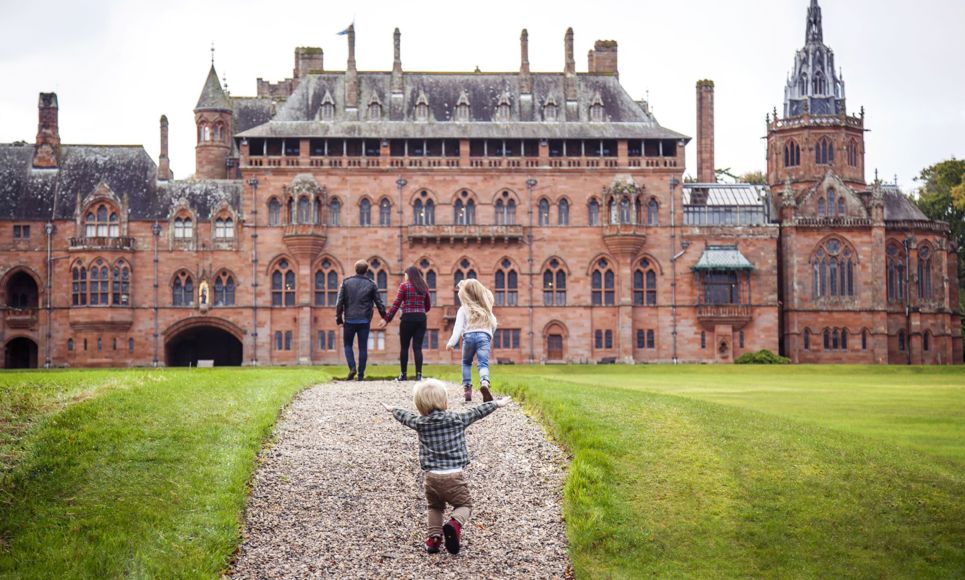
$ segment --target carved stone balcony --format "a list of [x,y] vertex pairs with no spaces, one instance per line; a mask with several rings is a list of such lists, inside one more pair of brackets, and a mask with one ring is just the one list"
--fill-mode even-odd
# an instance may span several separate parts
[[702,304],[697,306],[697,317],[701,324],[709,330],[713,330],[713,327],[719,325],[731,325],[735,331],[744,327],[752,319],[752,310],[749,305],[733,304],[722,304],[716,305]]
[[103,332],[126,331],[132,326],[134,310],[130,307],[92,306],[75,307],[69,309],[69,321],[72,329],[78,331],[98,331]]
[[613,255],[622,257],[631,258],[636,256],[643,247],[646,241],[646,231],[644,226],[633,224],[609,224],[604,227],[604,240],[609,250]]
[[409,225],[408,230],[408,240],[413,243],[468,242],[475,242],[479,243],[488,242],[504,242],[508,243],[521,242],[524,237],[523,226],[519,225]]
[[283,239],[289,250],[299,262],[305,261],[310,262],[315,258],[320,255],[325,246],[327,239],[327,226],[315,224],[290,224],[285,227]]
[[11,308],[6,311],[5,319],[7,327],[13,329],[31,329],[36,328],[38,317],[38,310],[35,308]]
[[136,248],[135,237],[124,236],[122,237],[72,237],[69,241],[69,250],[76,251],[89,249],[102,250],[132,251]]

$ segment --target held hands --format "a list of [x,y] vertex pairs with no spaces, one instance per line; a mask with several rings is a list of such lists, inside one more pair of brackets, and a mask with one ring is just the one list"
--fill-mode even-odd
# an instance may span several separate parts
[[384,319],[380,320],[377,326],[380,329],[386,328],[385,327],[387,323],[388,322]]
[[510,401],[511,403],[511,397],[507,396],[494,400],[495,403],[498,409],[506,406]]

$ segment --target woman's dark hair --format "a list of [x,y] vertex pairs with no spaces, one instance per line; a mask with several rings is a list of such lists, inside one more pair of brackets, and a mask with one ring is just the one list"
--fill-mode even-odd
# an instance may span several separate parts
[[410,266],[405,271],[405,273],[408,277],[409,282],[413,285],[418,293],[422,295],[428,294],[429,290],[421,272],[416,266]]

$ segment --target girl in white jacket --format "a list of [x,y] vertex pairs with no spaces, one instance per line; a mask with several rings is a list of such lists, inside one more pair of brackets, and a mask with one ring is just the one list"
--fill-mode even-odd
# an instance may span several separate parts
[[475,279],[465,279],[458,284],[458,294],[461,305],[458,311],[452,334],[447,344],[447,350],[455,349],[461,337],[463,343],[462,350],[462,379],[464,390],[465,401],[472,401],[472,382],[471,373],[473,358],[476,357],[480,380],[480,390],[484,403],[493,400],[490,390],[489,357],[492,338],[497,326],[497,321],[492,311],[494,300],[492,292]]

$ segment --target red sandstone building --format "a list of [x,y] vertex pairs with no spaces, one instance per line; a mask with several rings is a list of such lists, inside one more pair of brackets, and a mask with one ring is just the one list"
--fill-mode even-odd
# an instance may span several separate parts
[[[258,80],[258,97],[227,96],[212,66],[198,102],[195,178],[174,181],[167,156],[167,119],[161,118],[161,157],[156,165],[141,147],[61,144],[56,94],[41,93],[37,142],[0,145],[0,335],[5,367],[64,366],[186,365],[209,359],[218,364],[329,364],[343,360],[333,308],[339,285],[357,259],[366,259],[385,298],[392,299],[404,267],[415,264],[424,271],[435,296],[425,345],[430,363],[457,360],[443,348],[455,315],[454,283],[475,276],[495,291],[499,324],[494,355],[499,362],[729,362],[742,353],[767,348],[801,362],[954,363],[962,360],[955,253],[945,224],[929,220],[895,188],[865,181],[863,115],[850,116],[832,52],[822,41],[820,8],[811,1],[805,45],[796,55],[782,114],[768,119],[768,187],[713,182],[713,82],[697,83],[698,183],[683,183],[685,136],[660,126],[645,102],[634,101],[618,82],[617,43],[599,40],[588,55],[588,72],[576,73],[572,31],[566,31],[563,73],[530,72],[526,31],[522,35],[519,73],[411,73],[402,69],[398,30],[392,72],[357,71],[352,28],[348,31],[349,56],[346,71],[326,71],[321,49],[297,48],[293,78],[274,84]],[[372,333],[370,355],[378,363],[397,359],[397,325]]]

